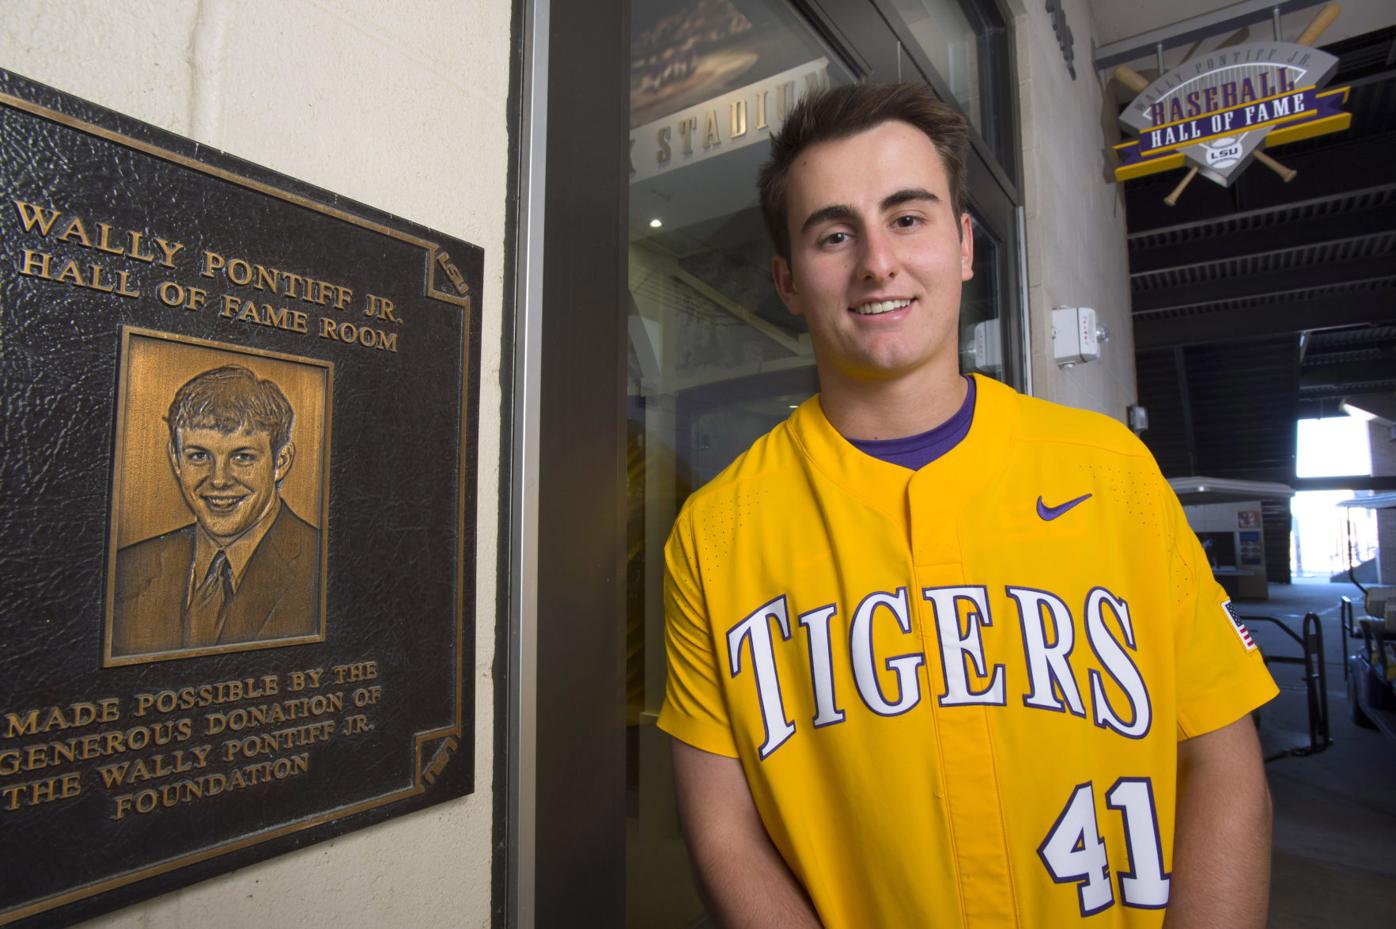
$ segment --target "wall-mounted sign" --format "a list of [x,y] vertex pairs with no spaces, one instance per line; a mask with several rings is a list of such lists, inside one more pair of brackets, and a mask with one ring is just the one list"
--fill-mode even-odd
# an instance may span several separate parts
[[828,86],[828,60],[820,58],[687,108],[632,130],[630,134],[630,182],[636,183],[684,166],[768,140],[771,131],[778,128],[797,101]]
[[1323,90],[1337,68],[1337,58],[1316,49],[1289,42],[1250,43],[1220,50],[1193,59],[1149,84],[1128,106],[1119,120],[1138,139],[1114,146],[1120,160],[1114,175],[1120,182],[1187,165],[1221,186],[1229,186],[1257,155],[1262,144],[1266,148],[1346,129],[1352,117],[1339,109],[1347,100],[1348,88]]
[[1238,545],[1238,562],[1242,565],[1255,566],[1264,564],[1262,534],[1258,531],[1241,531],[1237,533]]
[[469,792],[473,785],[473,526],[482,250],[0,71],[0,391],[5,439],[0,447],[0,552],[0,926],[64,925],[277,853]]
[[1074,62],[1074,37],[1067,20],[1066,14],[1061,0],[1047,0],[1045,8],[1050,18],[1052,26],[1069,73],[1073,81],[1077,78]]

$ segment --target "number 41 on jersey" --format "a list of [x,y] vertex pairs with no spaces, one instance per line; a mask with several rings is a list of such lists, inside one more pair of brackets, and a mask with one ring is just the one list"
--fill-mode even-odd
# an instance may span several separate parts
[[[1052,879],[1059,884],[1076,883],[1081,916],[1089,916],[1109,908],[1115,901],[1107,848],[1098,828],[1093,784],[1087,782],[1077,786],[1038,850],[1038,854]],[[1124,821],[1128,870],[1119,870],[1120,896],[1124,906],[1153,909],[1166,907],[1169,898],[1170,878],[1163,870],[1161,845],[1151,782],[1148,778],[1120,778],[1105,794],[1108,809],[1119,811]]]

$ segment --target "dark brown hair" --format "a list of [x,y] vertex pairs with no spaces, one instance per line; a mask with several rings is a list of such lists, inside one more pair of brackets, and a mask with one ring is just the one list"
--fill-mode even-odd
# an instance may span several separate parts
[[184,384],[176,393],[166,417],[172,445],[179,450],[179,429],[210,428],[226,435],[245,428],[250,432],[268,432],[272,451],[278,454],[289,440],[294,416],[293,409],[281,389],[272,381],[260,378],[247,368],[237,365],[228,365],[201,373]]
[[758,185],[762,215],[778,254],[789,261],[790,241],[787,211],[787,187],[790,167],[801,152],[818,143],[846,138],[890,121],[903,121],[922,131],[936,147],[946,171],[953,214],[959,218],[966,199],[965,165],[969,131],[964,117],[953,107],[938,100],[924,83],[861,83],[841,86],[805,97],[792,110],[779,131],[771,137],[771,155],[760,171]]

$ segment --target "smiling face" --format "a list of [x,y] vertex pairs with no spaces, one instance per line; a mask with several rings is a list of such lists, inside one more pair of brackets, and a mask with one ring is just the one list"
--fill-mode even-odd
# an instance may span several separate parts
[[772,269],[779,294],[790,311],[807,319],[824,394],[850,387],[915,378],[929,385],[949,385],[958,374],[958,318],[962,283],[972,276],[972,239],[968,215],[953,214],[947,176],[939,153],[926,135],[906,122],[889,121],[847,138],[815,144],[798,156],[790,168],[787,195],[791,253],[789,261],[777,256]]
[[168,448],[171,463],[185,501],[202,528],[220,545],[227,545],[252,527],[271,509],[278,495],[278,484],[290,469],[295,449],[289,441],[278,453],[272,451],[269,433],[263,430],[252,431],[245,427],[229,434],[212,428],[179,428],[176,443]]

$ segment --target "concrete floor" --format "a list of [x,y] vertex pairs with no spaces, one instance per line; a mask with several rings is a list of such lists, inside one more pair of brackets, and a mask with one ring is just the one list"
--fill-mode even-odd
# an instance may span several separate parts
[[[1324,633],[1332,747],[1316,755],[1276,759],[1267,765],[1275,809],[1275,822],[1270,929],[1359,929],[1396,927],[1396,742],[1373,730],[1358,728],[1349,720],[1337,603],[1345,593],[1360,604],[1360,594],[1353,585],[1324,583],[1271,584],[1268,601],[1238,601],[1232,605],[1244,616],[1273,616],[1300,632],[1304,612],[1318,612]],[[1308,744],[1307,703],[1302,668],[1296,665],[1270,665],[1282,693],[1260,713],[1260,734],[1267,755]],[[1271,624],[1254,621],[1247,623],[1264,654],[1299,656],[1301,648]]]

